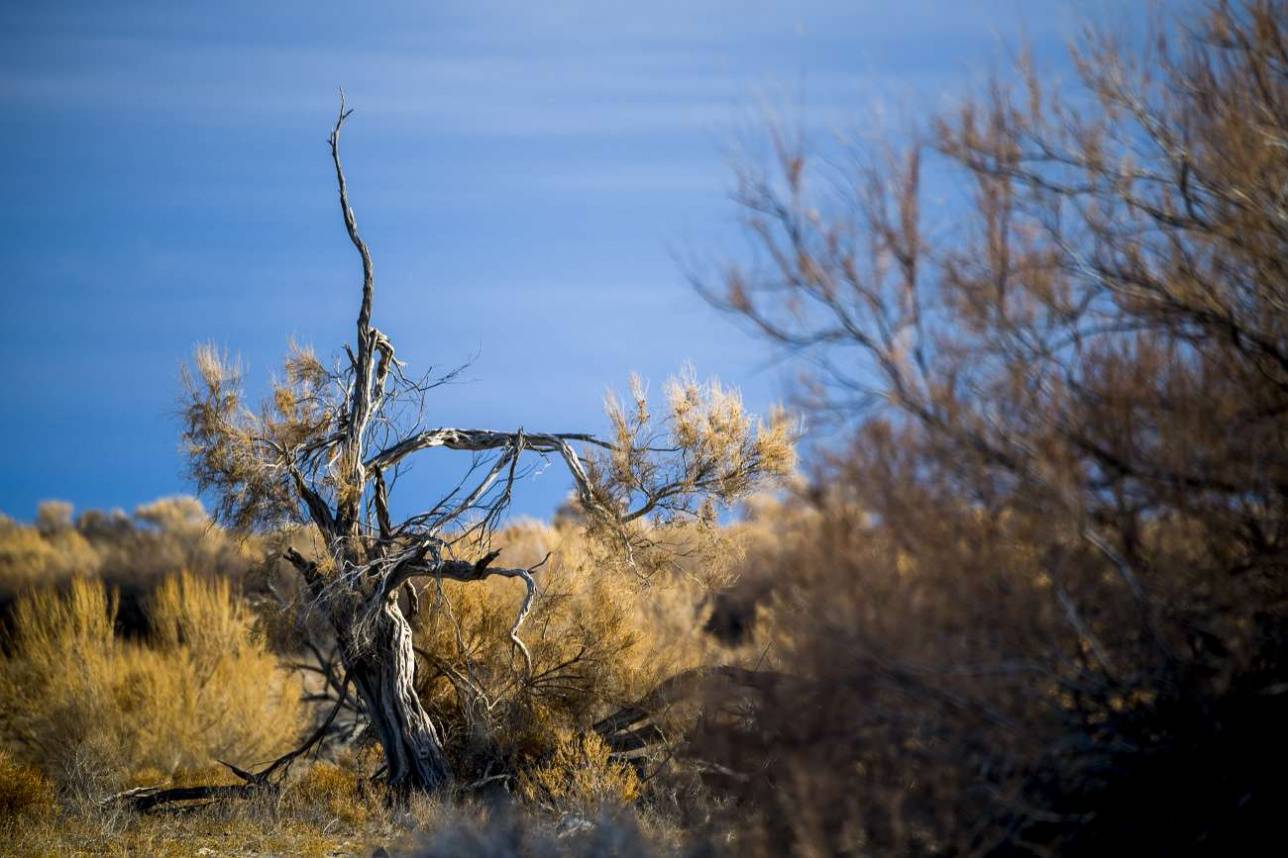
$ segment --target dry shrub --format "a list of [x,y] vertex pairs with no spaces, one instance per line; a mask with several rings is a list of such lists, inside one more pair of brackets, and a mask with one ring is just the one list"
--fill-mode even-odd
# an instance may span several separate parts
[[[1140,549],[1157,560],[1149,580],[1158,619],[1173,631],[1187,627],[1174,618],[1205,616],[1199,646],[1161,652],[1138,610],[1066,521],[1034,509],[981,510],[936,489],[927,460],[906,456],[868,436],[830,491],[801,515],[788,510],[778,522],[778,540],[762,540],[741,583],[772,642],[750,701],[711,693],[707,717],[690,736],[692,754],[705,766],[707,787],[738,802],[735,849],[753,854],[1008,854],[1039,846],[1097,855],[1113,844],[1179,853],[1206,841],[1244,846],[1273,819],[1288,750],[1276,725],[1284,718],[1284,624],[1274,604],[1258,598],[1265,586],[1242,578],[1196,577],[1194,532],[1175,519],[1143,530]],[[754,526],[774,527],[772,516]]]
[[303,774],[285,789],[282,800],[282,809],[298,818],[306,818],[321,828],[336,820],[350,827],[358,827],[382,814],[384,799],[383,790],[351,770],[331,763],[319,762],[309,767]]
[[38,769],[14,760],[8,752],[0,750],[0,834],[10,834],[17,828],[51,818],[57,812],[53,785]]
[[117,598],[96,581],[76,580],[61,594],[49,588],[25,594],[15,606],[0,685],[3,701],[0,719],[5,735],[32,762],[42,767],[66,791],[94,794],[142,779],[169,779],[222,758],[247,765],[287,748],[301,730],[298,683],[280,669],[254,628],[249,610],[234,597],[227,581],[205,581],[184,574],[165,580],[149,609],[158,631],[145,642],[125,641],[113,635]]
[[643,582],[573,520],[552,527],[524,521],[507,528],[496,540],[508,562],[527,565],[550,558],[535,574],[538,595],[519,633],[532,655],[532,675],[525,678],[523,661],[508,637],[524,592],[519,582],[493,579],[484,582],[429,584],[421,595],[422,609],[416,621],[416,643],[421,659],[419,678],[426,704],[443,722],[457,775],[464,782],[544,765],[566,748],[566,737],[583,733],[602,717],[642,697],[670,675],[731,656],[700,630],[712,582],[724,583],[732,555],[726,549],[727,537],[715,529],[698,525],[672,525],[651,530],[650,539],[665,544],[673,562]]
[[58,582],[73,574],[94,574],[100,566],[100,558],[85,538],[68,524],[64,526],[51,512],[50,502],[46,502],[38,509],[38,526],[25,526],[0,515],[0,588],[13,592],[24,587]]
[[1279,728],[1288,705],[1288,287],[1283,189],[1288,172],[1287,4],[1282,0],[1213,0],[1197,15],[1161,20],[1147,39],[1088,31],[1071,52],[1077,80],[1046,82],[1028,62],[905,137],[860,143],[837,159],[777,133],[772,168],[749,167],[740,175],[739,198],[756,253],[724,266],[707,291],[716,303],[814,369],[804,392],[826,417],[846,420],[854,442],[820,473],[813,499],[820,518],[767,556],[754,592],[779,636],[750,714],[723,713],[700,744],[730,771],[728,790],[776,817],[765,825],[765,852],[1245,854],[1278,834],[1288,743]]
[[777,527],[777,541],[762,540],[741,583],[770,645],[749,699],[712,694],[707,717],[692,737],[694,754],[707,766],[707,786],[760,810],[754,814],[741,809],[737,848],[755,854],[910,854],[971,851],[998,810],[997,797],[1015,791],[1023,766],[1037,760],[1036,735],[1057,736],[1063,677],[1052,644],[1079,651],[1030,552],[1018,541],[1013,523],[919,499],[898,523],[921,535],[915,545],[905,549],[885,522],[864,512],[849,498],[833,497],[804,515],[789,509],[758,521],[758,527]]
[[629,765],[614,760],[610,748],[595,734],[577,734],[567,730],[556,730],[553,739],[553,750],[545,760],[521,772],[517,783],[519,795],[528,801],[541,804],[549,808],[582,813],[594,811],[604,806],[617,807],[629,804],[639,796],[641,784],[634,770]]
[[71,505],[55,500],[40,503],[34,525],[23,525],[0,515],[0,622],[4,622],[16,597],[24,588],[51,585],[66,587],[73,577],[96,576],[120,593],[117,630],[139,637],[147,633],[144,604],[163,578],[183,570],[203,577],[221,577],[242,583],[262,555],[257,537],[234,538],[211,521],[198,499],[177,495],[138,506],[131,517],[120,511],[87,510],[73,521]]

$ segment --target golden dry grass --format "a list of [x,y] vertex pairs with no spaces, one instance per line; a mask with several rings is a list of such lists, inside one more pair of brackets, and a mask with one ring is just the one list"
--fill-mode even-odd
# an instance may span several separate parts
[[[25,589],[9,610],[0,682],[0,721],[16,767],[52,799],[23,812],[23,836],[7,845],[21,854],[187,854],[205,847],[219,854],[359,852],[440,825],[441,805],[422,801],[400,810],[387,805],[383,791],[369,779],[379,764],[377,749],[342,751],[334,761],[300,761],[277,799],[221,803],[174,817],[99,806],[98,798],[137,785],[187,786],[237,783],[217,758],[247,767],[289,749],[305,726],[298,677],[284,671],[261,630],[272,625],[275,644],[290,653],[299,631],[290,615],[257,617],[220,566],[228,539],[188,502],[172,499],[141,507],[131,520],[89,513],[73,526],[65,509],[50,509],[39,526],[10,526],[0,544],[36,547],[42,568],[69,570],[85,545],[97,558],[94,568],[120,568],[121,558],[145,535],[159,551],[146,565],[194,561],[200,574],[147,575],[148,587],[134,591],[139,613],[123,638],[116,592],[91,574],[20,575],[47,585]],[[720,528],[694,524],[654,529],[649,538],[666,546],[671,560],[644,582],[572,518],[553,525],[519,520],[496,537],[510,563],[532,564],[551,554],[537,573],[538,595],[522,633],[533,654],[533,678],[526,682],[507,635],[523,590],[505,580],[426,587],[416,628],[422,694],[444,728],[461,780],[505,771],[509,787],[548,814],[627,806],[640,797],[641,785],[635,769],[609,758],[609,749],[589,729],[595,720],[640,697],[673,672],[734,657],[701,632],[711,589],[732,580],[733,538]]]

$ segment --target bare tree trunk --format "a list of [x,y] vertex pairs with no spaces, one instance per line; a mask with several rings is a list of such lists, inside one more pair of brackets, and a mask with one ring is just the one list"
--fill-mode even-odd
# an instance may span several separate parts
[[[355,654],[345,654],[346,665],[364,702],[385,754],[388,784],[395,789],[436,791],[448,785],[451,779],[450,769],[438,730],[420,702],[414,686],[415,667],[411,628],[395,600],[388,600],[377,622],[377,627],[368,644]],[[350,645],[341,649],[353,651]]]

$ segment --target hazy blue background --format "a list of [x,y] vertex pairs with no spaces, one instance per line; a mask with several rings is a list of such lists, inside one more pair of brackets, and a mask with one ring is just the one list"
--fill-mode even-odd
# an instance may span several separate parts
[[[330,354],[352,333],[360,270],[338,214],[325,141],[340,84],[357,110],[346,130],[345,163],[360,227],[376,257],[376,321],[414,367],[450,366],[476,355],[463,384],[438,392],[431,424],[558,431],[602,428],[601,395],[636,371],[660,384],[686,360],[741,387],[756,411],[784,395],[790,373],[701,302],[685,283],[672,252],[737,247],[729,155],[766,110],[786,109],[818,133],[877,130],[928,107],[942,107],[1007,56],[1005,45],[1026,34],[1049,69],[1063,69],[1063,44],[1085,20],[1141,10],[1143,3],[1040,0],[864,0],[860,2],[607,2],[260,3],[4,3],[0,19],[0,511],[28,519],[40,498],[68,498],[80,508],[123,506],[190,489],[178,451],[177,368],[196,342],[211,340],[242,356],[257,384],[272,372],[292,336]],[[558,466],[526,483],[515,510],[545,516],[568,490]],[[429,498],[456,454],[436,452],[401,487],[401,508]]]

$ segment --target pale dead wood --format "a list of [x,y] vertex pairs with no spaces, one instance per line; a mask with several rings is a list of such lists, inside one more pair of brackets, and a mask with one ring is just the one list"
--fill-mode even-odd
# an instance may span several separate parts
[[[690,381],[678,391],[670,439],[653,429],[638,395],[636,414],[610,407],[617,438],[608,442],[584,431],[560,433],[424,426],[427,394],[456,375],[409,377],[390,337],[372,325],[375,279],[371,250],[359,232],[340,152],[341,132],[352,113],[342,96],[328,141],[346,235],[359,255],[363,279],[354,341],[330,369],[306,349],[294,349],[272,399],[256,413],[241,403],[239,372],[211,349],[199,350],[196,373],[184,375],[189,394],[186,438],[198,487],[215,493],[221,518],[239,527],[305,524],[321,549],[314,557],[289,547],[280,555],[299,572],[309,589],[309,608],[326,618],[335,634],[339,658],[384,749],[389,783],[401,788],[435,790],[452,780],[439,733],[416,694],[413,633],[397,595],[405,592],[409,613],[419,610],[414,578],[474,582],[496,577],[521,581],[525,590],[508,637],[523,661],[522,682],[531,682],[532,657],[520,634],[539,591],[534,574],[544,562],[525,568],[494,566],[500,552],[489,548],[490,535],[502,519],[529,460],[561,461],[588,519],[620,544],[631,563],[645,541],[636,523],[649,516],[699,516],[710,498],[727,503],[791,468],[790,434],[779,416],[767,427],[744,416],[737,395]],[[400,522],[392,518],[390,498],[399,477],[418,455],[438,449],[473,453],[475,465],[454,489]],[[290,755],[273,766],[289,766]]]

